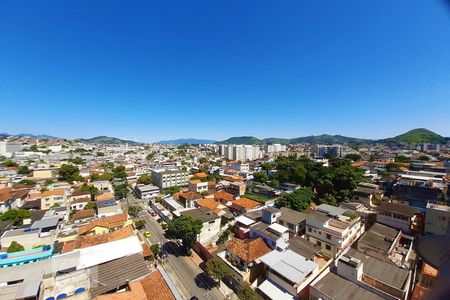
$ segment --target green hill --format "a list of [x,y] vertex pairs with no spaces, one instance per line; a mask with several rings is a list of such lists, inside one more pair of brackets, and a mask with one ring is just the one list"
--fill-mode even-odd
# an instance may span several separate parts
[[243,136],[241,137],[232,137],[220,142],[217,143],[222,144],[249,144],[247,145],[256,144],[263,144],[262,140],[252,136]]
[[427,129],[423,128],[417,128],[395,137],[382,140],[379,142],[394,143],[407,143],[411,144],[426,143],[445,143],[446,138]]
[[129,140],[123,140],[118,138],[112,137],[102,136],[98,136],[96,137],[85,139],[77,139],[77,141],[85,142],[86,143],[99,144],[118,145],[129,143],[127,144],[131,145],[136,145],[141,143]]
[[323,135],[301,137],[292,139],[291,139],[290,143],[293,144],[307,143],[316,144],[350,144],[367,143],[372,141],[370,140],[343,136],[341,135],[335,135],[321,134]]

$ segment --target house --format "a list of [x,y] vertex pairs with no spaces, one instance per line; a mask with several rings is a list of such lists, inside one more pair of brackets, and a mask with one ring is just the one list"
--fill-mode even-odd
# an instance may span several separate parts
[[126,213],[121,213],[123,214],[119,214],[98,219],[94,220],[87,224],[83,226],[78,228],[78,235],[82,236],[85,235],[93,235],[91,234],[97,235],[102,234],[113,231],[132,224],[133,222]]
[[67,193],[65,189],[53,189],[55,190],[51,190],[35,193],[29,193],[28,196],[27,200],[37,200],[39,199],[41,203],[41,209],[48,209],[56,205],[62,206],[66,205],[67,197]]
[[245,194],[246,192],[246,184],[242,182],[232,182],[226,187],[226,191],[236,196],[241,196]]
[[1,214],[11,209],[16,209],[20,207],[24,204],[24,202],[27,197],[29,190],[27,189],[22,189],[16,190],[9,188],[3,188],[5,189],[0,189],[0,214]]
[[153,185],[149,185],[139,184],[134,188],[136,195],[139,199],[148,200],[155,198],[159,195],[160,191],[158,187]]
[[411,269],[414,265],[414,253],[413,244],[414,238],[403,233],[396,229],[376,222],[365,234],[352,245],[353,248],[367,256],[370,256],[406,269]]
[[89,191],[84,191],[79,190],[75,191],[71,194],[70,199],[72,201],[77,199],[91,197],[91,195]]
[[[0,259],[0,269],[3,268],[15,266],[17,265],[33,263],[38,261],[48,259],[52,256],[53,252],[53,245],[46,245],[39,247],[35,248],[16,252],[5,254],[3,254],[7,256]],[[7,272],[5,269],[3,272]]]
[[212,199],[208,198],[204,198],[196,201],[196,205],[199,207],[205,207],[209,209],[220,216],[226,213],[222,210],[227,207],[224,205]]
[[84,209],[85,206],[90,202],[91,202],[91,198],[89,197],[85,197],[87,198],[79,198],[75,199],[70,202],[69,206],[71,210],[80,210]]
[[266,269],[266,279],[258,286],[258,290],[269,299],[298,299],[298,295],[303,291],[316,276],[319,272],[319,265],[316,263],[290,250],[280,251],[274,250],[260,258]]
[[188,185],[189,191],[199,193],[207,192],[208,190],[208,183],[207,181],[203,182],[197,179],[193,180],[190,180]]
[[96,180],[98,181],[94,181],[93,186],[98,189],[98,191],[105,193],[109,193],[113,192],[113,190],[111,182],[107,180]]
[[271,187],[266,185],[260,184],[255,184],[251,189],[251,193],[264,196],[268,198],[272,198],[276,196],[275,190]]
[[244,213],[248,211],[252,210],[261,206],[261,203],[257,202],[258,201],[251,200],[247,198],[240,198],[232,202],[230,209],[233,211],[235,211],[237,213]]
[[325,204],[321,204],[313,211],[307,214],[306,219],[306,239],[315,245],[321,247],[324,254],[330,257],[336,257],[345,250],[348,249],[353,242],[360,237],[364,230],[364,226],[362,226],[361,218],[356,214],[348,210]]
[[123,212],[120,205],[117,201],[113,200],[107,200],[103,201],[97,201],[97,213],[99,217],[105,217],[123,213]]
[[260,276],[264,273],[264,266],[257,260],[262,256],[272,251],[264,242],[261,238],[254,238],[252,239],[247,239],[243,240],[239,239],[233,239],[226,244],[225,251],[218,253],[218,257],[222,259],[227,265],[230,270],[232,280],[241,285],[245,283],[251,284]]
[[272,249],[280,249],[284,250],[288,247],[289,233],[288,228],[285,227],[277,223],[272,223],[258,222],[250,226],[250,238],[254,238],[259,237]]
[[231,205],[232,201],[236,200],[235,199],[235,197],[231,194],[227,192],[223,191],[219,191],[215,193],[214,194],[214,200],[223,204],[224,205]]
[[201,207],[202,208],[198,208],[182,211],[180,216],[185,216],[201,220],[203,224],[201,231],[197,238],[198,242],[203,245],[206,246],[212,243],[214,239],[220,232],[221,218],[217,215],[213,213],[210,209]]
[[184,192],[179,194],[178,197],[178,202],[182,204],[184,208],[194,208],[197,201],[203,198],[204,197],[200,194],[196,192],[188,191],[190,192]]
[[95,211],[92,209],[88,209],[86,210],[77,210],[73,216],[72,219],[75,223],[79,223],[87,221],[94,218],[95,216]]
[[237,238],[242,239],[246,239],[250,237],[250,226],[256,223],[256,221],[252,219],[245,216],[240,216],[236,218],[235,223],[233,226],[233,232]]
[[295,236],[304,234],[305,230],[306,222],[306,214],[291,209],[286,207],[282,207],[281,210],[281,214],[279,218],[278,219],[278,223],[288,228],[291,236]]
[[418,228],[421,220],[418,215],[418,210],[413,207],[396,203],[392,203],[384,202],[376,208],[377,214],[377,222],[399,229],[406,232],[411,232],[414,228]]
[[52,169],[34,169],[32,173],[32,177],[38,179],[48,179],[53,177],[53,174],[54,170]]
[[352,201],[362,203],[369,207],[374,207],[381,204],[384,195],[384,191],[380,190],[377,185],[365,183],[359,183],[357,188],[353,192],[353,196]]
[[52,245],[54,242],[54,236],[51,234],[41,234],[40,228],[26,228],[22,229],[16,229],[5,231],[0,238],[0,243],[1,249],[7,249],[13,241],[15,241],[20,244],[26,249],[30,249],[36,246],[41,245]]
[[107,193],[107,192],[96,196],[96,201],[100,201],[115,200],[115,198],[114,194],[110,193]]

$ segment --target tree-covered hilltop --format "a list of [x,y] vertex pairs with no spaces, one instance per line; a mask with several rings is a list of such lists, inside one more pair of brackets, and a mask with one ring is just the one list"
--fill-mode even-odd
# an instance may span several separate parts
[[99,144],[118,145],[124,145],[128,143],[130,145],[136,145],[141,143],[129,140],[125,140],[113,137],[103,136],[98,136],[96,137],[85,139],[77,139],[77,141],[94,144]]
[[390,143],[406,143],[410,144],[429,143],[446,143],[446,138],[434,132],[424,128],[417,128],[395,137],[382,140],[379,142]]

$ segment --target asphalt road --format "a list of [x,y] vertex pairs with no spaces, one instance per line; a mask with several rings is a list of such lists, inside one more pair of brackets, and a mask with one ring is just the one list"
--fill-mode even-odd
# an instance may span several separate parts
[[[138,203],[143,207],[143,211],[138,216],[146,222],[146,230],[150,231],[152,235],[149,239],[151,244],[159,243],[164,251],[164,258],[161,263],[164,268],[169,274],[182,295],[188,299],[195,295],[198,299],[213,300],[225,299],[224,295],[215,287],[213,287],[213,282],[209,277],[205,275],[202,269],[189,258],[183,255],[177,244],[174,243],[166,239],[164,235],[164,231],[154,217],[153,217],[148,213],[146,204]],[[136,199],[129,197],[127,202],[131,205],[136,203]]]

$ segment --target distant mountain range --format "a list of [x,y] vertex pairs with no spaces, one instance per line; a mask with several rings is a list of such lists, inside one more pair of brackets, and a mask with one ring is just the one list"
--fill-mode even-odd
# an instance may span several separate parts
[[[332,144],[336,143],[343,144],[383,143],[392,144],[444,143],[450,142],[450,137],[444,137],[425,128],[417,128],[400,135],[390,138],[381,139],[377,140],[348,137],[340,135],[329,135],[327,134],[306,136],[295,138],[278,138],[274,137],[261,139],[251,136],[231,137],[223,141],[218,141],[206,139],[198,139],[194,138],[167,140],[156,142],[159,144],[176,145],[189,144],[209,144],[213,143],[220,144],[252,144],[256,145],[273,144],[298,144],[302,143],[321,144]],[[99,136],[91,138],[75,140],[88,143],[116,145],[121,144],[137,145],[142,143],[134,141],[105,136]],[[59,138],[43,134],[31,134],[23,133],[14,135],[6,133],[0,133],[0,138],[13,137],[25,137],[47,139],[59,139]]]
[[187,138],[188,139],[184,139],[166,140],[156,142],[156,144],[175,145],[180,145],[189,144],[193,145],[200,144],[212,144],[218,142],[214,140],[203,139]]
[[406,144],[429,143],[444,143],[450,140],[450,138],[446,138],[427,129],[423,128],[417,128],[392,138],[388,138],[379,140],[355,138],[338,135],[331,135],[325,134],[313,136],[308,136],[289,139],[283,138],[271,138],[259,139],[252,136],[233,137],[216,143],[221,144],[277,144],[275,143],[284,144],[299,144],[303,143],[320,144],[332,144],[336,143],[343,144],[381,143],[398,144],[404,143]]
[[31,138],[50,139],[59,139],[58,137],[50,136],[51,135],[39,134],[35,135],[35,134],[24,133],[16,134],[0,133],[0,138],[13,137],[27,137]]
[[77,141],[94,144],[99,144],[116,145],[120,145],[128,143],[130,145],[136,145],[141,144],[141,143],[129,140],[125,140],[113,137],[103,136],[99,136],[95,137],[86,139],[76,139],[76,141]]

